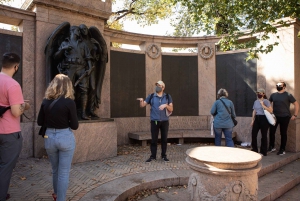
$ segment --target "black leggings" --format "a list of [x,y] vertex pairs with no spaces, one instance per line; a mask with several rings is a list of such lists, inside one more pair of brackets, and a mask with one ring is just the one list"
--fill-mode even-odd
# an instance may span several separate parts
[[270,141],[269,145],[274,148],[275,142],[275,135],[277,127],[280,123],[280,130],[281,140],[281,144],[280,148],[281,150],[285,150],[285,148],[287,140],[287,131],[290,120],[290,118],[289,116],[285,117],[280,117],[276,116],[277,121],[276,122],[275,126],[270,125],[270,131],[269,133],[270,137]]
[[253,151],[258,152],[257,141],[257,136],[260,129],[261,132],[261,142],[260,153],[264,154],[262,155],[267,155],[267,148],[268,144],[267,139],[267,133],[270,125],[265,115],[256,115],[255,120],[253,124],[252,131],[252,143],[251,143]]

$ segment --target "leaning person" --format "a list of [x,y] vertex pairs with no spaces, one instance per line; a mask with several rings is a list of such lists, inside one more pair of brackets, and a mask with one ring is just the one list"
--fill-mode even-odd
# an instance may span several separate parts
[[159,130],[161,131],[161,158],[166,162],[170,162],[166,155],[167,147],[167,139],[169,127],[169,115],[167,115],[167,112],[173,112],[173,104],[172,97],[168,94],[164,93],[165,85],[163,81],[158,81],[155,85],[155,89],[156,93],[148,95],[144,102],[143,98],[139,98],[140,102],[140,107],[144,107],[148,104],[152,105],[150,111],[151,127],[151,147],[150,145],[151,157],[145,162],[151,162],[152,160],[156,160],[157,149],[157,145]]
[[5,53],[2,58],[2,67],[0,75],[0,107],[10,107],[0,118],[0,201],[4,201],[10,198],[8,191],[11,177],[21,151],[22,147],[23,138],[21,133],[20,118],[24,111],[30,108],[29,104],[24,102],[22,91],[20,86],[18,82],[12,78],[19,68],[20,58],[17,54],[13,53]]
[[267,133],[270,126],[270,125],[265,115],[264,110],[268,110],[272,114],[273,110],[269,101],[266,96],[265,91],[264,89],[258,89],[257,92],[257,100],[254,101],[252,116],[252,120],[251,124],[252,128],[252,140],[251,144],[252,146],[252,150],[250,150],[258,153],[257,140],[257,136],[260,129],[261,133],[261,142],[260,153],[265,156],[267,156],[268,143],[267,140]]
[[[287,140],[287,131],[290,120],[295,120],[297,116],[299,109],[299,105],[295,98],[294,98],[292,94],[288,93],[286,90],[286,83],[284,82],[280,82],[276,84],[276,87],[278,92],[273,93],[270,97],[270,101],[273,105],[273,112],[276,117],[277,120],[275,126],[270,125],[269,138],[270,138],[269,147],[268,151],[271,152],[276,151],[275,144],[275,135],[278,124],[280,126],[281,143],[280,147],[279,152],[278,150],[277,155],[284,155],[285,153],[285,148]],[[290,108],[290,104],[291,102],[294,106],[294,115],[291,115]]]
[[[72,83],[68,76],[59,73],[51,82],[45,93],[45,97],[41,105],[37,120],[38,126],[46,125],[47,129],[44,138],[45,146],[52,168],[52,177],[54,193],[52,195],[54,200],[61,201],[65,201],[69,182],[69,174],[76,144],[74,135],[72,131],[78,129],[78,123],[76,106],[74,100],[74,93]],[[47,108],[51,107],[50,110]],[[55,100],[56,102],[52,104]]]
[[[214,116],[213,127],[215,135],[215,145],[217,146],[221,146],[222,131],[224,133],[226,145],[228,147],[234,147],[234,144],[232,138],[232,133],[234,125],[233,121],[232,120],[231,115],[235,118],[236,116],[233,102],[232,101],[228,99],[228,93],[226,89],[221,88],[218,92],[217,95],[217,99],[214,103],[211,109],[210,113]],[[230,115],[226,108],[227,107],[230,112]]]

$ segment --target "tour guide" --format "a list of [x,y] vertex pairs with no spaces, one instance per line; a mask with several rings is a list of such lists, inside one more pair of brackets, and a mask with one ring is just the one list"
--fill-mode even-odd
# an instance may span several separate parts
[[168,94],[164,93],[165,85],[163,81],[158,81],[155,85],[155,89],[156,93],[150,94],[144,101],[143,98],[137,98],[140,102],[140,107],[144,107],[148,104],[152,105],[150,111],[151,127],[151,147],[150,145],[151,154],[150,158],[145,162],[151,162],[152,160],[156,160],[157,148],[157,142],[158,138],[159,130],[161,131],[161,156],[164,161],[167,162],[169,161],[166,154],[167,148],[167,140],[169,125],[169,115],[173,110],[173,103],[171,96]]

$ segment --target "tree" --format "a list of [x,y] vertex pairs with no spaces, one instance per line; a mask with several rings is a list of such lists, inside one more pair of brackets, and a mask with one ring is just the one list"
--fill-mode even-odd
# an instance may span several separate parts
[[4,4],[5,5],[14,0],[0,0],[0,4]]
[[[136,20],[138,24],[142,25],[140,26],[145,26],[153,24],[157,24],[159,21],[171,16],[174,6],[173,0],[122,0],[117,2],[122,6],[116,9],[118,10],[114,12],[113,13],[110,17],[110,19],[108,25],[110,28],[116,21],[120,21],[121,25],[123,20]],[[116,0],[112,3],[116,5]]]
[[[257,53],[268,53],[272,51],[274,46],[278,45],[278,42],[264,45],[259,45],[261,42],[269,39],[269,34],[277,34],[278,27],[283,26],[288,26],[288,21],[283,20],[284,17],[288,17],[295,18],[300,16],[300,0],[239,0],[174,0],[174,3],[180,3],[188,12],[180,20],[184,23],[177,23],[182,25],[188,20],[192,22],[190,26],[192,27],[190,33],[191,34],[200,30],[209,34],[213,33],[221,37],[220,43],[221,50],[228,50],[246,48],[252,48],[249,52],[249,58],[257,57]],[[239,40],[243,37],[248,39],[246,40]],[[175,30],[180,33],[180,30]]]
[[[225,51],[235,49],[250,48],[249,54],[249,58],[257,57],[258,53],[268,53],[272,51],[274,46],[278,45],[278,42],[262,45],[261,42],[269,39],[270,34],[277,34],[278,27],[283,26],[288,26],[289,22],[282,19],[285,17],[295,18],[300,17],[300,0],[209,0],[124,0],[124,9],[114,12],[115,20],[123,19],[130,20],[136,20],[143,25],[148,25],[159,22],[158,20],[173,16],[172,24],[175,28],[174,36],[192,36],[196,34],[217,35],[221,37],[219,43],[221,50]],[[241,38],[247,38],[242,41]]]

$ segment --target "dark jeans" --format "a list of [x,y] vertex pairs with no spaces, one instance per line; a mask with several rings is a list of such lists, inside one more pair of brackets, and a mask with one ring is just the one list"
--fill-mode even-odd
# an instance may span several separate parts
[[281,144],[280,148],[281,150],[285,150],[285,148],[287,140],[287,131],[290,120],[290,118],[289,116],[285,117],[280,117],[276,116],[277,121],[276,122],[275,126],[272,126],[271,124],[270,129],[269,135],[270,137],[270,141],[269,145],[272,147],[274,147],[275,143],[275,135],[277,127],[280,123],[280,130],[281,140]]
[[164,157],[166,156],[167,146],[167,140],[169,125],[169,121],[151,121],[151,144],[150,148],[151,152],[151,157],[156,159],[157,149],[157,145],[159,130],[161,131],[161,147],[162,151],[161,152],[161,156]]
[[12,175],[13,169],[15,168],[20,152],[21,152],[23,139],[21,133],[22,132],[14,132],[16,133],[6,134],[0,134],[0,201],[5,201],[7,195],[11,177]]
[[267,139],[267,133],[270,126],[267,119],[265,115],[256,115],[255,120],[253,124],[252,131],[252,143],[251,141],[252,149],[253,151],[258,152],[257,141],[257,136],[260,129],[261,132],[261,142],[260,153],[264,154],[262,155],[267,155],[268,144]]

